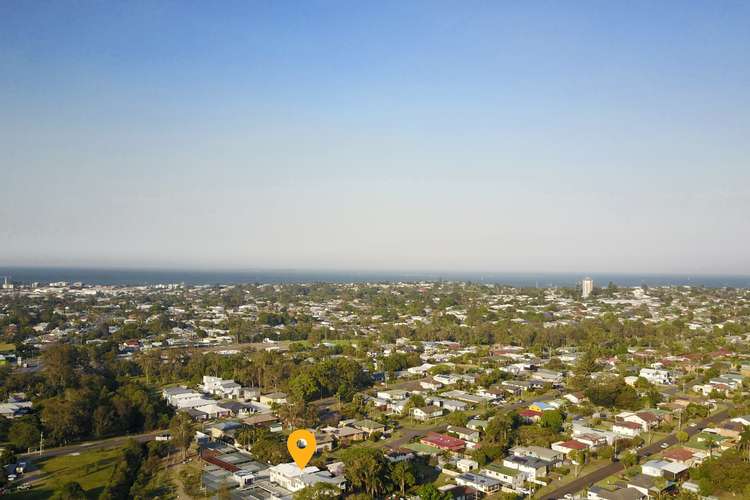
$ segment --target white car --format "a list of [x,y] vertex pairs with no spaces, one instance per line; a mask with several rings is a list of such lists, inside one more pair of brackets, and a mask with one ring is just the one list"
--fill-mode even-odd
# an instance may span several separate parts
[[667,443],[663,443],[660,445],[662,449],[665,449],[669,447],[669,444]]

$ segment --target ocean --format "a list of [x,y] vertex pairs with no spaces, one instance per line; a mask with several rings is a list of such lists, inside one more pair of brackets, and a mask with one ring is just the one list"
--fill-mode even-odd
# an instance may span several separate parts
[[346,271],[284,270],[238,270],[234,271],[126,269],[44,267],[0,267],[0,277],[8,275],[13,282],[28,284],[34,282],[46,283],[62,281],[104,285],[143,285],[181,283],[193,285],[260,283],[304,283],[327,282],[333,283],[376,282],[465,281],[523,287],[572,287],[585,276],[590,276],[598,286],[606,286],[610,281],[620,286],[639,286],[684,285],[714,287],[750,288],[750,276],[712,275],[628,274],[616,273],[529,273],[453,272]]

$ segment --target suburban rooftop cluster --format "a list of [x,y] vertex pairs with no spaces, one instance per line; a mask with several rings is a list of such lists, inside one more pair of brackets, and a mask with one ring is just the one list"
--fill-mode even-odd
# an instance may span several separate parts
[[[122,447],[130,433],[154,444],[132,446],[130,453],[141,456],[126,489],[134,496],[166,483],[188,495],[215,495],[240,499],[351,498],[538,498],[641,499],[674,495],[750,494],[750,412],[746,392],[750,370],[750,290],[691,287],[600,287],[584,279],[578,287],[525,288],[458,282],[216,285],[96,286],[79,283],[7,284],[0,292],[0,438],[6,481],[17,488],[35,481],[26,479],[28,464],[51,449],[85,440]],[[286,435],[298,427],[316,433],[315,456],[304,470],[294,465],[286,449]],[[149,467],[160,461],[171,464],[166,473]],[[106,491],[125,488],[112,477]]]

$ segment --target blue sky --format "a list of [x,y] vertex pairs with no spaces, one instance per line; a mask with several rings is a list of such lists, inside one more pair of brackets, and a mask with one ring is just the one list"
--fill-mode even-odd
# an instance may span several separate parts
[[46,265],[524,271],[750,273],[750,139],[750,4],[743,2],[524,2],[49,2],[0,2],[0,242],[0,261],[14,265]]

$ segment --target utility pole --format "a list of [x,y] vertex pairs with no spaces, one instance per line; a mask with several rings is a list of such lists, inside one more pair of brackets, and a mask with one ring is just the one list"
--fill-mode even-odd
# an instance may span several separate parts
[[40,443],[39,452],[39,456],[41,456],[43,450],[44,440],[44,435],[43,430],[40,434]]

